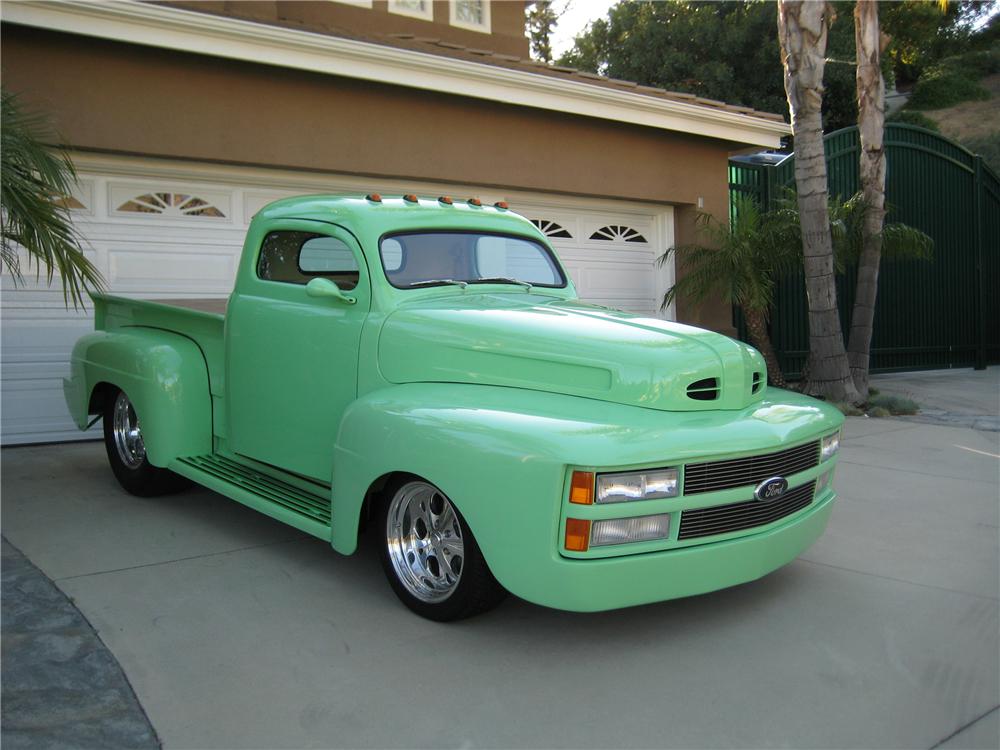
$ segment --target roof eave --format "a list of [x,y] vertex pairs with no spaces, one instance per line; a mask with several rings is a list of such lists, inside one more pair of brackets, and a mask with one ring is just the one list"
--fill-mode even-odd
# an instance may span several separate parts
[[791,133],[787,124],[754,116],[556,77],[372,43],[158,5],[130,1],[72,0],[56,3],[33,0],[9,0],[2,5],[3,21],[104,39],[372,81],[662,129],[764,147],[780,147],[782,137]]

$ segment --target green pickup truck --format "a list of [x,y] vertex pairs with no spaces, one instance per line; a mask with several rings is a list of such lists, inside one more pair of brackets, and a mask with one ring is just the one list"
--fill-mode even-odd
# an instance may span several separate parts
[[278,201],[259,211],[250,225],[232,296],[227,300],[142,301],[95,294],[95,331],[76,343],[64,391],[72,416],[81,429],[101,418],[110,466],[125,490],[142,497],[171,492],[191,480],[323,540],[345,555],[356,551],[361,529],[374,529],[385,574],[400,600],[423,617],[450,621],[488,610],[508,592],[542,605],[574,611],[604,610],[698,594],[753,580],[793,560],[823,532],[835,498],[831,483],[843,419],[837,409],[799,394],[767,387],[763,359],[752,347],[713,332],[582,303],[546,237],[504,203],[367,197],[309,196]]

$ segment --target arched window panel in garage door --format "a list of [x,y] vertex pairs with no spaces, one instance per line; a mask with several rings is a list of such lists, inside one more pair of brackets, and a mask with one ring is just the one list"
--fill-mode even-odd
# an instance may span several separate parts
[[547,219],[530,219],[531,223],[535,225],[545,236],[551,239],[573,239],[573,236],[568,229],[561,224],[553,220]]
[[64,207],[70,210],[74,219],[83,216],[93,215],[94,211],[94,183],[90,180],[79,178],[72,186],[71,193],[57,202]]
[[648,242],[645,236],[636,229],[631,226],[623,224],[609,224],[598,228],[590,234],[589,239],[592,240],[612,242],[621,242],[647,244]]
[[113,185],[109,187],[109,206],[111,215],[126,218],[147,219],[184,220],[207,222],[229,222],[231,215],[231,194],[203,189],[196,187],[157,185]]

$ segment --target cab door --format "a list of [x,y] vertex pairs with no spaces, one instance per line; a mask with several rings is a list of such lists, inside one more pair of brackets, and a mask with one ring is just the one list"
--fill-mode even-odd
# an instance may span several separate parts
[[[368,274],[361,250],[352,234],[336,226],[319,221],[290,220],[274,224],[262,240],[250,272],[244,274],[227,310],[227,402],[229,447],[233,452],[324,483],[331,483],[333,447],[343,411],[357,396],[359,345],[363,324],[370,307],[371,294]],[[317,277],[334,281],[349,300],[308,294],[306,284]]]

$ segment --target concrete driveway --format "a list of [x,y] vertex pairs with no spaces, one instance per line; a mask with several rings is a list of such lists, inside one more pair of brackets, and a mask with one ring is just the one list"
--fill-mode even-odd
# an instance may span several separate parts
[[[998,480],[1000,432],[892,419],[851,418],[835,483],[841,497],[826,535],[795,563],[757,582],[709,595],[608,613],[585,615],[548,610],[512,599],[487,616],[448,626],[422,621],[400,606],[385,583],[370,543],[352,558],[210,492],[195,490],[177,496],[147,500],[127,496],[115,483],[99,443],[8,449],[3,452],[3,532],[81,609],[120,663],[166,748],[421,747],[535,747],[558,748],[681,747],[997,748],[998,739]],[[987,382],[975,408],[996,415],[997,371],[952,375],[951,385]]]

